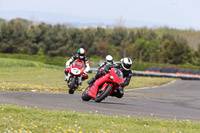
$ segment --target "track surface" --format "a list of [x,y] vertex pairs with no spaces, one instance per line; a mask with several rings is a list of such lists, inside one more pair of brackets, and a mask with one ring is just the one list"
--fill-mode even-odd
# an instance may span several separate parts
[[187,120],[200,121],[200,81],[187,81],[182,80],[160,87],[131,90],[126,91],[124,97],[120,99],[113,97],[108,97],[100,103],[96,103],[92,100],[88,102],[82,101],[81,97],[81,93],[76,93],[75,95],[63,94],[36,93],[30,92],[18,92],[4,91],[0,91],[0,103],[14,104],[23,106],[49,109],[62,110],[72,110],[80,112],[93,113],[97,113],[109,115],[135,116],[138,117],[146,117],[161,118],[183,120]]

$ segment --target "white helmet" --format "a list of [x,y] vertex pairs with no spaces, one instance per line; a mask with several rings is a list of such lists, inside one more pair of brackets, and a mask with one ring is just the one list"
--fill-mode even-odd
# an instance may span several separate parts
[[106,62],[109,63],[113,63],[113,57],[111,55],[107,55],[106,58]]
[[132,60],[130,58],[126,57],[121,59],[121,64],[123,68],[123,69],[128,70],[130,70],[132,64]]

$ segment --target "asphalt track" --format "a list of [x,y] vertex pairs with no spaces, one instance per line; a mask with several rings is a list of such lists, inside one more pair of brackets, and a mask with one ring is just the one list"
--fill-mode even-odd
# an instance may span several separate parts
[[88,102],[82,101],[81,97],[81,93],[75,92],[77,93],[73,95],[67,94],[56,94],[44,93],[22,92],[0,91],[0,103],[14,104],[22,106],[41,108],[57,110],[71,110],[79,112],[94,113],[110,115],[130,116],[139,117],[162,118],[166,119],[170,119],[196,121],[200,121],[200,80],[193,81],[179,80],[164,86],[139,89],[126,91],[124,97],[120,99],[113,97],[108,97],[100,103],[96,103],[92,100]]

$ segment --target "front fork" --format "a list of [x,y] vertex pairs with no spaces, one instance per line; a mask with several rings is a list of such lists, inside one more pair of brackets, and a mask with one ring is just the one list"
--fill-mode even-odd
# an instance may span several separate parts
[[75,87],[78,87],[82,82],[82,76],[76,77],[75,76],[71,76],[71,74],[68,74],[69,78],[67,82],[69,87],[72,82],[72,79],[75,77],[76,78],[75,82],[76,80]]
[[69,87],[72,82],[74,76],[69,73],[68,72],[68,76],[67,74],[68,78],[67,83]]
[[79,85],[82,84],[82,75],[78,77],[78,83]]

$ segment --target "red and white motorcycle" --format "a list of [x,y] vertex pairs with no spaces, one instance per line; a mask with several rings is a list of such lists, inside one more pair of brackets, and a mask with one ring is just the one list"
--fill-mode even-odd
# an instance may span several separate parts
[[70,65],[69,70],[69,71],[68,75],[69,73],[68,77],[69,76],[67,81],[69,89],[69,94],[73,94],[78,87],[82,82],[82,79],[84,74],[83,70],[84,72],[84,64],[83,62],[75,61]]

